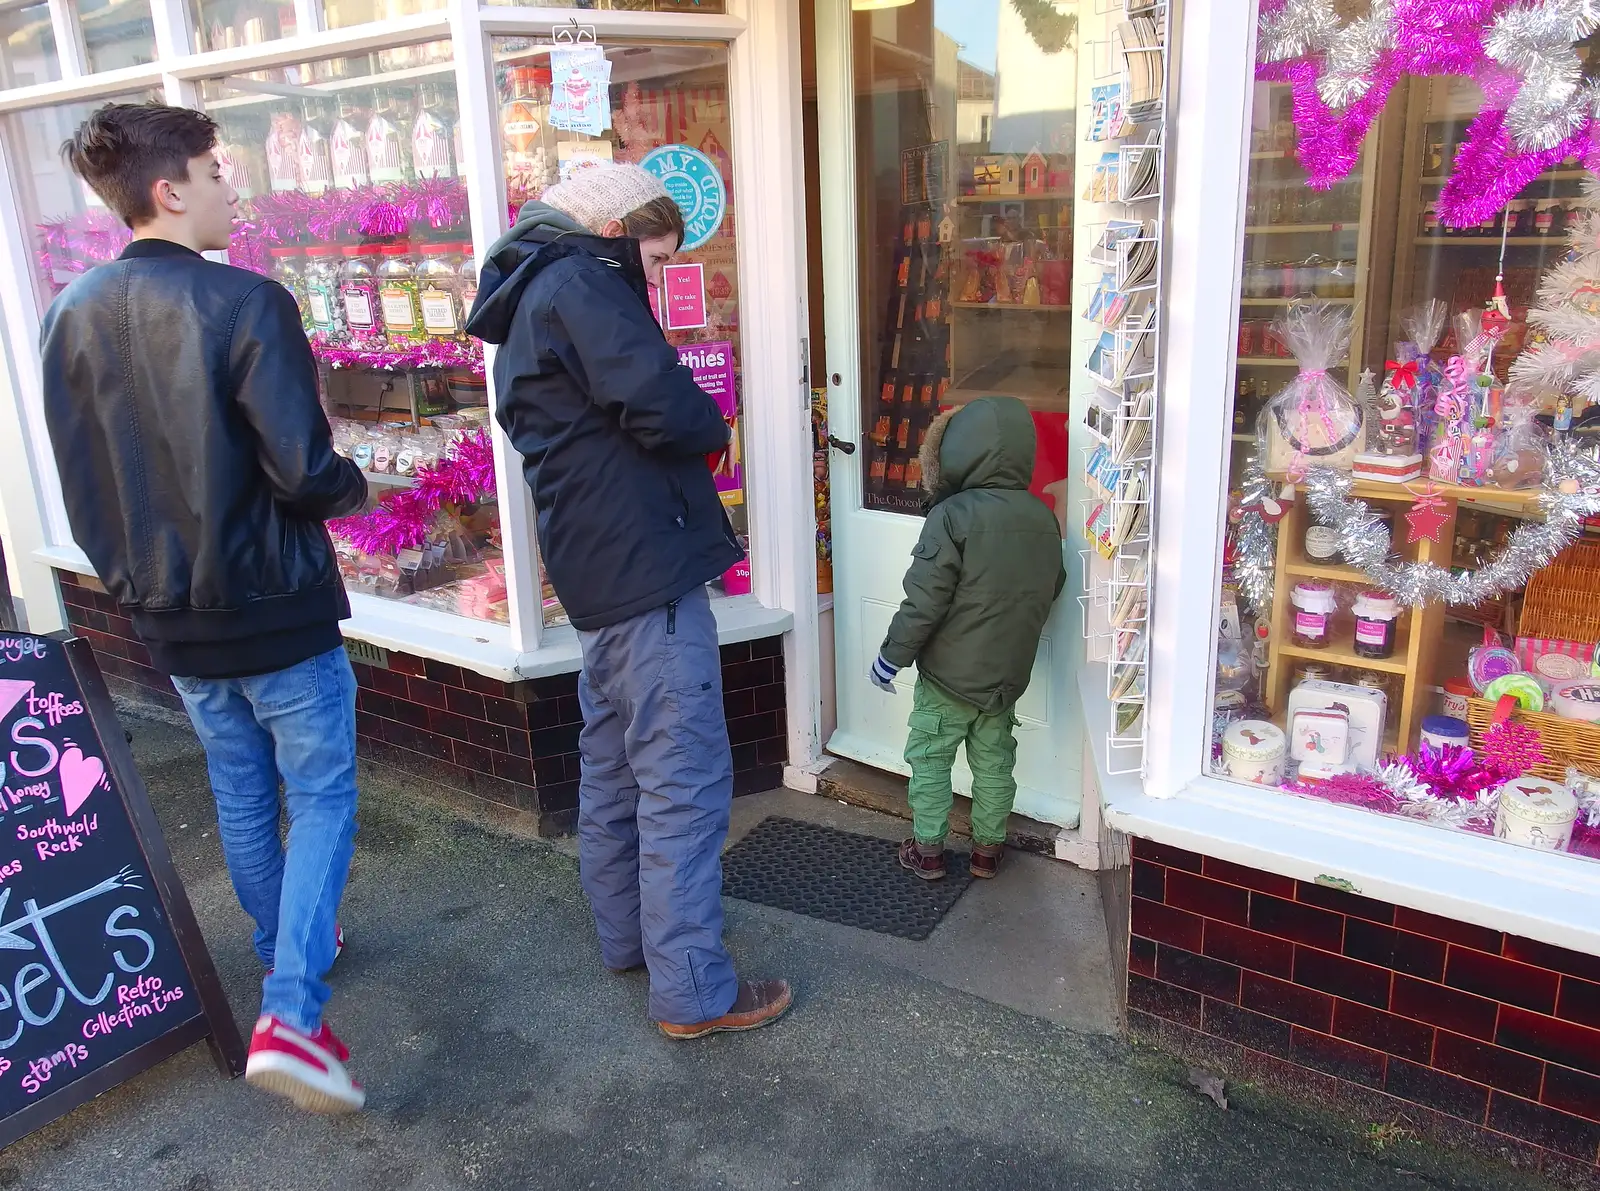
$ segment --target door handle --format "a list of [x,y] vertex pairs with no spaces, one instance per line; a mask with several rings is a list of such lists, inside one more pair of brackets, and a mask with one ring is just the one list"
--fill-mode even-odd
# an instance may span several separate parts
[[857,448],[856,444],[842,440],[837,437],[830,434],[828,439],[829,445],[846,455],[852,455],[856,452]]

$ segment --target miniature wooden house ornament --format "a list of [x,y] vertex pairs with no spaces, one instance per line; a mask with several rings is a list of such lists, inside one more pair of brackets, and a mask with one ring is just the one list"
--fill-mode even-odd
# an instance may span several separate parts
[[1044,194],[1048,188],[1049,173],[1047,160],[1038,149],[1033,149],[1022,162],[1022,179],[1023,193],[1030,195]]
[[993,156],[984,155],[973,158],[973,173],[974,195],[989,195],[1003,193],[1000,189],[1003,177],[1002,166],[1003,159]]
[[999,158],[1000,182],[997,193],[1006,196],[1013,196],[1022,194],[1022,162],[1014,155],[1008,154]]

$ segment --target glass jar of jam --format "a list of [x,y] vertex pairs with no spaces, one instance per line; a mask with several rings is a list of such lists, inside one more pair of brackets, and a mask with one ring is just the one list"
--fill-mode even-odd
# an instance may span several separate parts
[[1354,650],[1358,656],[1370,659],[1388,659],[1395,653],[1398,620],[1401,613],[1399,602],[1392,596],[1380,591],[1365,591],[1358,596],[1352,608],[1355,617]]
[[1325,583],[1301,582],[1291,590],[1291,602],[1295,610],[1293,639],[1296,646],[1303,648],[1326,648],[1330,642],[1332,618],[1337,609],[1337,603],[1331,586]]

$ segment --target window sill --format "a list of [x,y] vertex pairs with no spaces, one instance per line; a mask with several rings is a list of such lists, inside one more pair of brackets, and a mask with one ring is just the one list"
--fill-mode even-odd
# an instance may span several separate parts
[[[351,593],[352,617],[341,625],[343,636],[384,648],[455,665],[508,683],[580,670],[581,654],[576,631],[568,627],[547,629],[537,650],[520,652],[512,644],[508,625],[473,620],[402,604],[369,595]],[[721,646],[782,634],[793,628],[793,613],[763,606],[753,595],[712,600]],[[35,552],[35,557],[46,565],[90,577],[96,575],[86,556],[75,547],[46,547]]]
[[1573,855],[1536,852],[1503,842],[1202,775],[1172,798],[1157,798],[1119,784],[1104,790],[1105,821],[1120,831],[1251,867],[1337,888],[1589,954],[1600,954],[1600,862]]

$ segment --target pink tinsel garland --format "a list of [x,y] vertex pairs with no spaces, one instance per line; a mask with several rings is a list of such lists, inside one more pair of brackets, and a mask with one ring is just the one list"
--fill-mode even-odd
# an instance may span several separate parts
[[335,537],[368,554],[390,554],[423,546],[442,508],[494,499],[497,492],[492,441],[488,429],[477,429],[454,441],[451,455],[436,466],[418,469],[413,487],[390,492],[368,513],[328,522],[328,528]]
[[407,371],[424,368],[462,368],[471,370],[477,376],[484,376],[485,368],[481,345],[478,341],[433,340],[373,347],[364,347],[330,344],[321,335],[311,337],[315,356],[335,368],[364,368]]
[[1312,796],[1325,801],[1391,814],[1400,813],[1403,803],[1383,782],[1373,775],[1364,773],[1341,773],[1320,781],[1296,781],[1285,784],[1285,788],[1295,793]]

